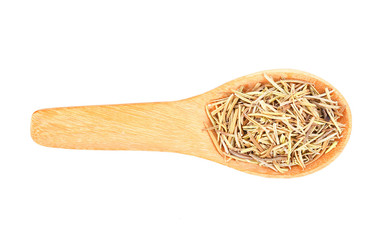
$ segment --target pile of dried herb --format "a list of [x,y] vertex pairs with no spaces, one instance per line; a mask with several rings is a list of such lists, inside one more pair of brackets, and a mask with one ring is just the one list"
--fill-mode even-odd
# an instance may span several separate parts
[[263,76],[270,82],[265,84],[258,83],[252,88],[245,91],[242,87],[233,91],[228,97],[212,101],[207,107],[206,110],[212,126],[207,129],[217,149],[227,161],[234,160],[250,162],[264,166],[282,173],[288,171],[292,166],[299,165],[304,169],[306,165],[316,160],[321,156],[335,148],[343,130],[344,125],[336,121],[341,117],[345,107],[341,106],[331,98],[332,90],[325,88],[325,93],[319,93],[312,84],[301,80],[283,79],[276,81],[268,75]]

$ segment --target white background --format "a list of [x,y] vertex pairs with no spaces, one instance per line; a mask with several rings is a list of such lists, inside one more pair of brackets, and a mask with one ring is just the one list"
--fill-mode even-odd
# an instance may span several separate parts
[[[380,1],[96,1],[6,1],[0,1],[0,148],[0,239],[278,239],[383,239],[383,187],[384,180],[383,127],[383,71],[384,45],[383,28],[384,16]],[[46,148],[35,144],[29,136],[30,117],[35,110],[48,107],[176,100],[200,94],[235,78],[258,71],[276,68],[293,68],[310,72],[327,80],[341,91],[350,104],[353,116],[353,129],[350,142],[337,160],[326,168],[314,174],[296,179],[268,179],[243,173],[200,158],[171,153],[115,151],[87,151]]]

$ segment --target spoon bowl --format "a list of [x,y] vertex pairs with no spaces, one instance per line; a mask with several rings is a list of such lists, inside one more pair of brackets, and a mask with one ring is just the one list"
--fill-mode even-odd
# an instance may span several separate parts
[[[133,150],[174,152],[191,155],[207,159],[244,172],[265,177],[288,178],[303,176],[319,170],[330,164],[342,151],[346,145],[350,136],[352,123],[351,112],[347,102],[340,92],[327,82],[316,76],[302,71],[289,69],[278,69],[259,72],[235,79],[201,95],[177,101],[148,103],[88,106],[42,109],[32,114],[31,135],[34,141],[42,146],[73,149],[112,150]],[[285,173],[276,172],[268,168],[252,163],[233,160],[225,161],[215,147],[207,131],[203,130],[209,121],[205,108],[209,102],[226,96],[231,90],[239,88],[240,86],[249,87],[254,85],[258,82],[267,83],[264,73],[276,79],[284,78],[301,80],[313,83],[318,92],[324,92],[325,88],[334,89],[333,99],[346,106],[342,117],[337,120],[346,126],[339,141],[335,148],[307,166],[303,169],[297,165]]]

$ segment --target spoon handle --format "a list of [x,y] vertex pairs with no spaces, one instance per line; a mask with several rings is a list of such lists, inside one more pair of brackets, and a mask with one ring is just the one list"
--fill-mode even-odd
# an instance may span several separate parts
[[31,130],[31,135],[34,141],[43,146],[72,149],[117,150],[135,150],[166,151],[190,154],[195,150],[199,148],[199,143],[202,139],[207,140],[206,132],[202,132],[204,117],[200,112],[205,112],[194,104],[182,100],[173,102],[142,103],[134,104],[106,105],[73,107],[55,108],[38,110],[32,115]]

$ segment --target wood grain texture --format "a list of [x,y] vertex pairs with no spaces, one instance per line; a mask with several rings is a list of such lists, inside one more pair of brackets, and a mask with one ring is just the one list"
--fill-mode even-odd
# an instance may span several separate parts
[[[108,105],[56,108],[38,110],[32,115],[31,130],[31,135],[34,141],[43,146],[74,149],[117,150],[167,151],[191,155],[207,159],[241,171],[266,177],[288,178],[302,176],[318,171],[329,164],[341,153],[348,141],[352,125],[350,108],[341,93],[327,82],[317,76],[301,71],[289,69],[280,69],[259,72],[242,77],[229,82],[201,95],[179,101],[167,102]],[[319,91],[324,91],[325,86],[335,90],[334,99],[338,101],[340,105],[347,105],[343,117],[338,120],[347,126],[346,127],[336,148],[308,166],[304,170],[297,166],[293,167],[292,170],[283,174],[275,172],[273,170],[250,163],[234,161],[225,162],[215,148],[208,134],[204,129],[204,123],[209,123],[204,107],[213,99],[221,98],[232,89],[236,89],[240,86],[251,86],[258,82],[265,82],[264,72],[278,80],[282,77],[292,79],[304,80],[313,83]]]

